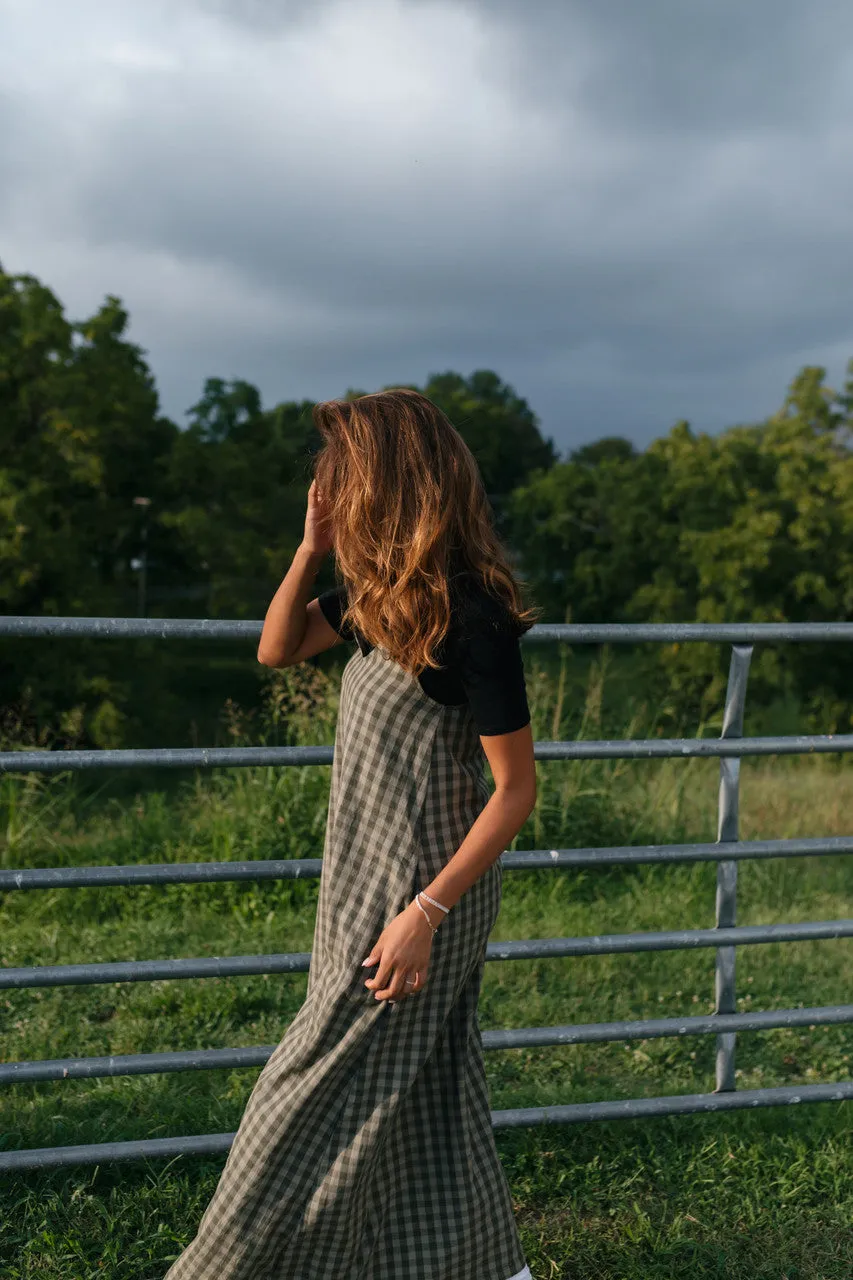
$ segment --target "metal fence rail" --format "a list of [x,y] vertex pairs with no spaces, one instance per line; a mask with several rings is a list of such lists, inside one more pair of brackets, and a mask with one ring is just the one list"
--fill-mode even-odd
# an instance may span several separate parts
[[[716,843],[547,850],[502,854],[502,866],[511,870],[709,861],[718,863],[715,928],[489,943],[487,961],[714,947],[716,951],[714,1013],[708,1016],[651,1019],[483,1032],[484,1048],[495,1049],[690,1035],[716,1035],[716,1089],[710,1093],[492,1111],[494,1127],[680,1114],[853,1098],[853,1082],[735,1090],[735,1045],[738,1032],[786,1027],[853,1023],[853,1004],[736,1013],[735,959],[737,946],[853,936],[853,919],[739,927],[736,923],[737,864],[745,859],[853,854],[853,836],[743,842],[738,839],[739,763],[741,756],[853,751],[853,734],[743,738],[743,721],[748,671],[755,641],[853,641],[853,623],[769,624],[537,624],[523,637],[525,644],[558,640],[571,643],[729,642],[733,649],[720,739],[665,739],[535,743],[535,759],[720,757],[718,830]],[[0,890],[302,878],[320,876],[322,859],[0,870]],[[0,752],[0,772],[40,772],[140,766],[193,767],[332,764],[333,749],[328,747],[247,748]],[[308,971],[311,953],[260,955],[0,968],[0,989],[127,981]],[[214,1050],[169,1052],[0,1064],[0,1083],[264,1065],[275,1045]],[[0,635],[245,639],[258,640],[263,623],[184,619],[0,617]],[[235,1134],[223,1133],[0,1152],[0,1169],[19,1169],[228,1151]]]

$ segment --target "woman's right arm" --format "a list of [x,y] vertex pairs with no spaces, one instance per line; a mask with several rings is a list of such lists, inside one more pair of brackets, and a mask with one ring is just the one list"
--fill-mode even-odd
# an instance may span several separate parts
[[267,610],[257,652],[258,661],[263,665],[278,668],[296,664],[340,642],[342,638],[329,624],[322,613],[316,599],[311,599],[317,572],[333,543],[313,481],[309,493],[304,537],[283,580],[277,590]]

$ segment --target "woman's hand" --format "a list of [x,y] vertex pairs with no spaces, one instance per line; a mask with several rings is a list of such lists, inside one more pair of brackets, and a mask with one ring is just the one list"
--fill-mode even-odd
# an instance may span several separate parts
[[[374,988],[375,999],[388,999],[393,1003],[422,990],[426,981],[432,946],[432,934],[425,918],[418,906],[413,901],[383,930],[363,966],[378,964],[379,968],[375,977],[366,980],[365,987]],[[407,978],[416,985],[406,985]]]
[[303,545],[314,554],[325,554],[332,550],[333,544],[333,537],[329,522],[328,510],[317,488],[315,478],[312,482],[308,492],[308,501],[303,540]]

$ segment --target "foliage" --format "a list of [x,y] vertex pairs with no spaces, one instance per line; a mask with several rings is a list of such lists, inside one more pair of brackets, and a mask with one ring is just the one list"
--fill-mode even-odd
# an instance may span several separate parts
[[[782,408],[764,423],[733,427],[717,436],[694,432],[684,420],[638,455],[619,446],[580,452],[516,488],[509,523],[536,600],[557,617],[570,607],[572,621],[793,622],[850,620],[853,615],[853,459],[849,448],[853,371],[851,359],[844,396],[824,386],[824,369],[807,366],[793,381]],[[801,701],[809,720],[826,732],[848,731],[853,721],[853,673],[840,645],[769,646],[756,652],[750,678],[750,702],[765,702],[790,693]],[[723,646],[690,644],[656,649],[681,713],[704,714],[720,703],[728,658]]]

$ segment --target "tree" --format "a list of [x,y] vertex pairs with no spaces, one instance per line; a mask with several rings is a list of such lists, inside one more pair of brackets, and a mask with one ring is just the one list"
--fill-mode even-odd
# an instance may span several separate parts
[[576,449],[570,453],[570,461],[592,466],[597,466],[607,460],[627,461],[636,457],[636,451],[633,443],[622,437],[614,436],[608,436],[587,444]]
[[491,495],[508,495],[535,470],[551,468],[558,456],[552,441],[543,439],[537,419],[527,402],[490,370],[478,370],[466,378],[457,373],[431,374],[423,390],[424,394],[441,408],[463,437],[477,459],[487,493]]
[[[117,591],[131,574],[120,555],[137,516],[131,501],[143,487],[156,492],[159,466],[178,428],[157,415],[157,394],[140,349],[123,338],[128,316],[111,295],[92,318],[70,323],[55,295],[33,276],[0,274],[0,595],[6,612],[26,614],[106,614],[116,612]],[[46,644],[8,644],[0,684],[4,705],[26,704],[36,720],[66,715],[83,722],[91,740],[103,746],[116,742],[122,717],[123,669],[116,651],[98,647],[96,676],[88,654],[94,642],[80,642],[63,648],[60,662]]]

